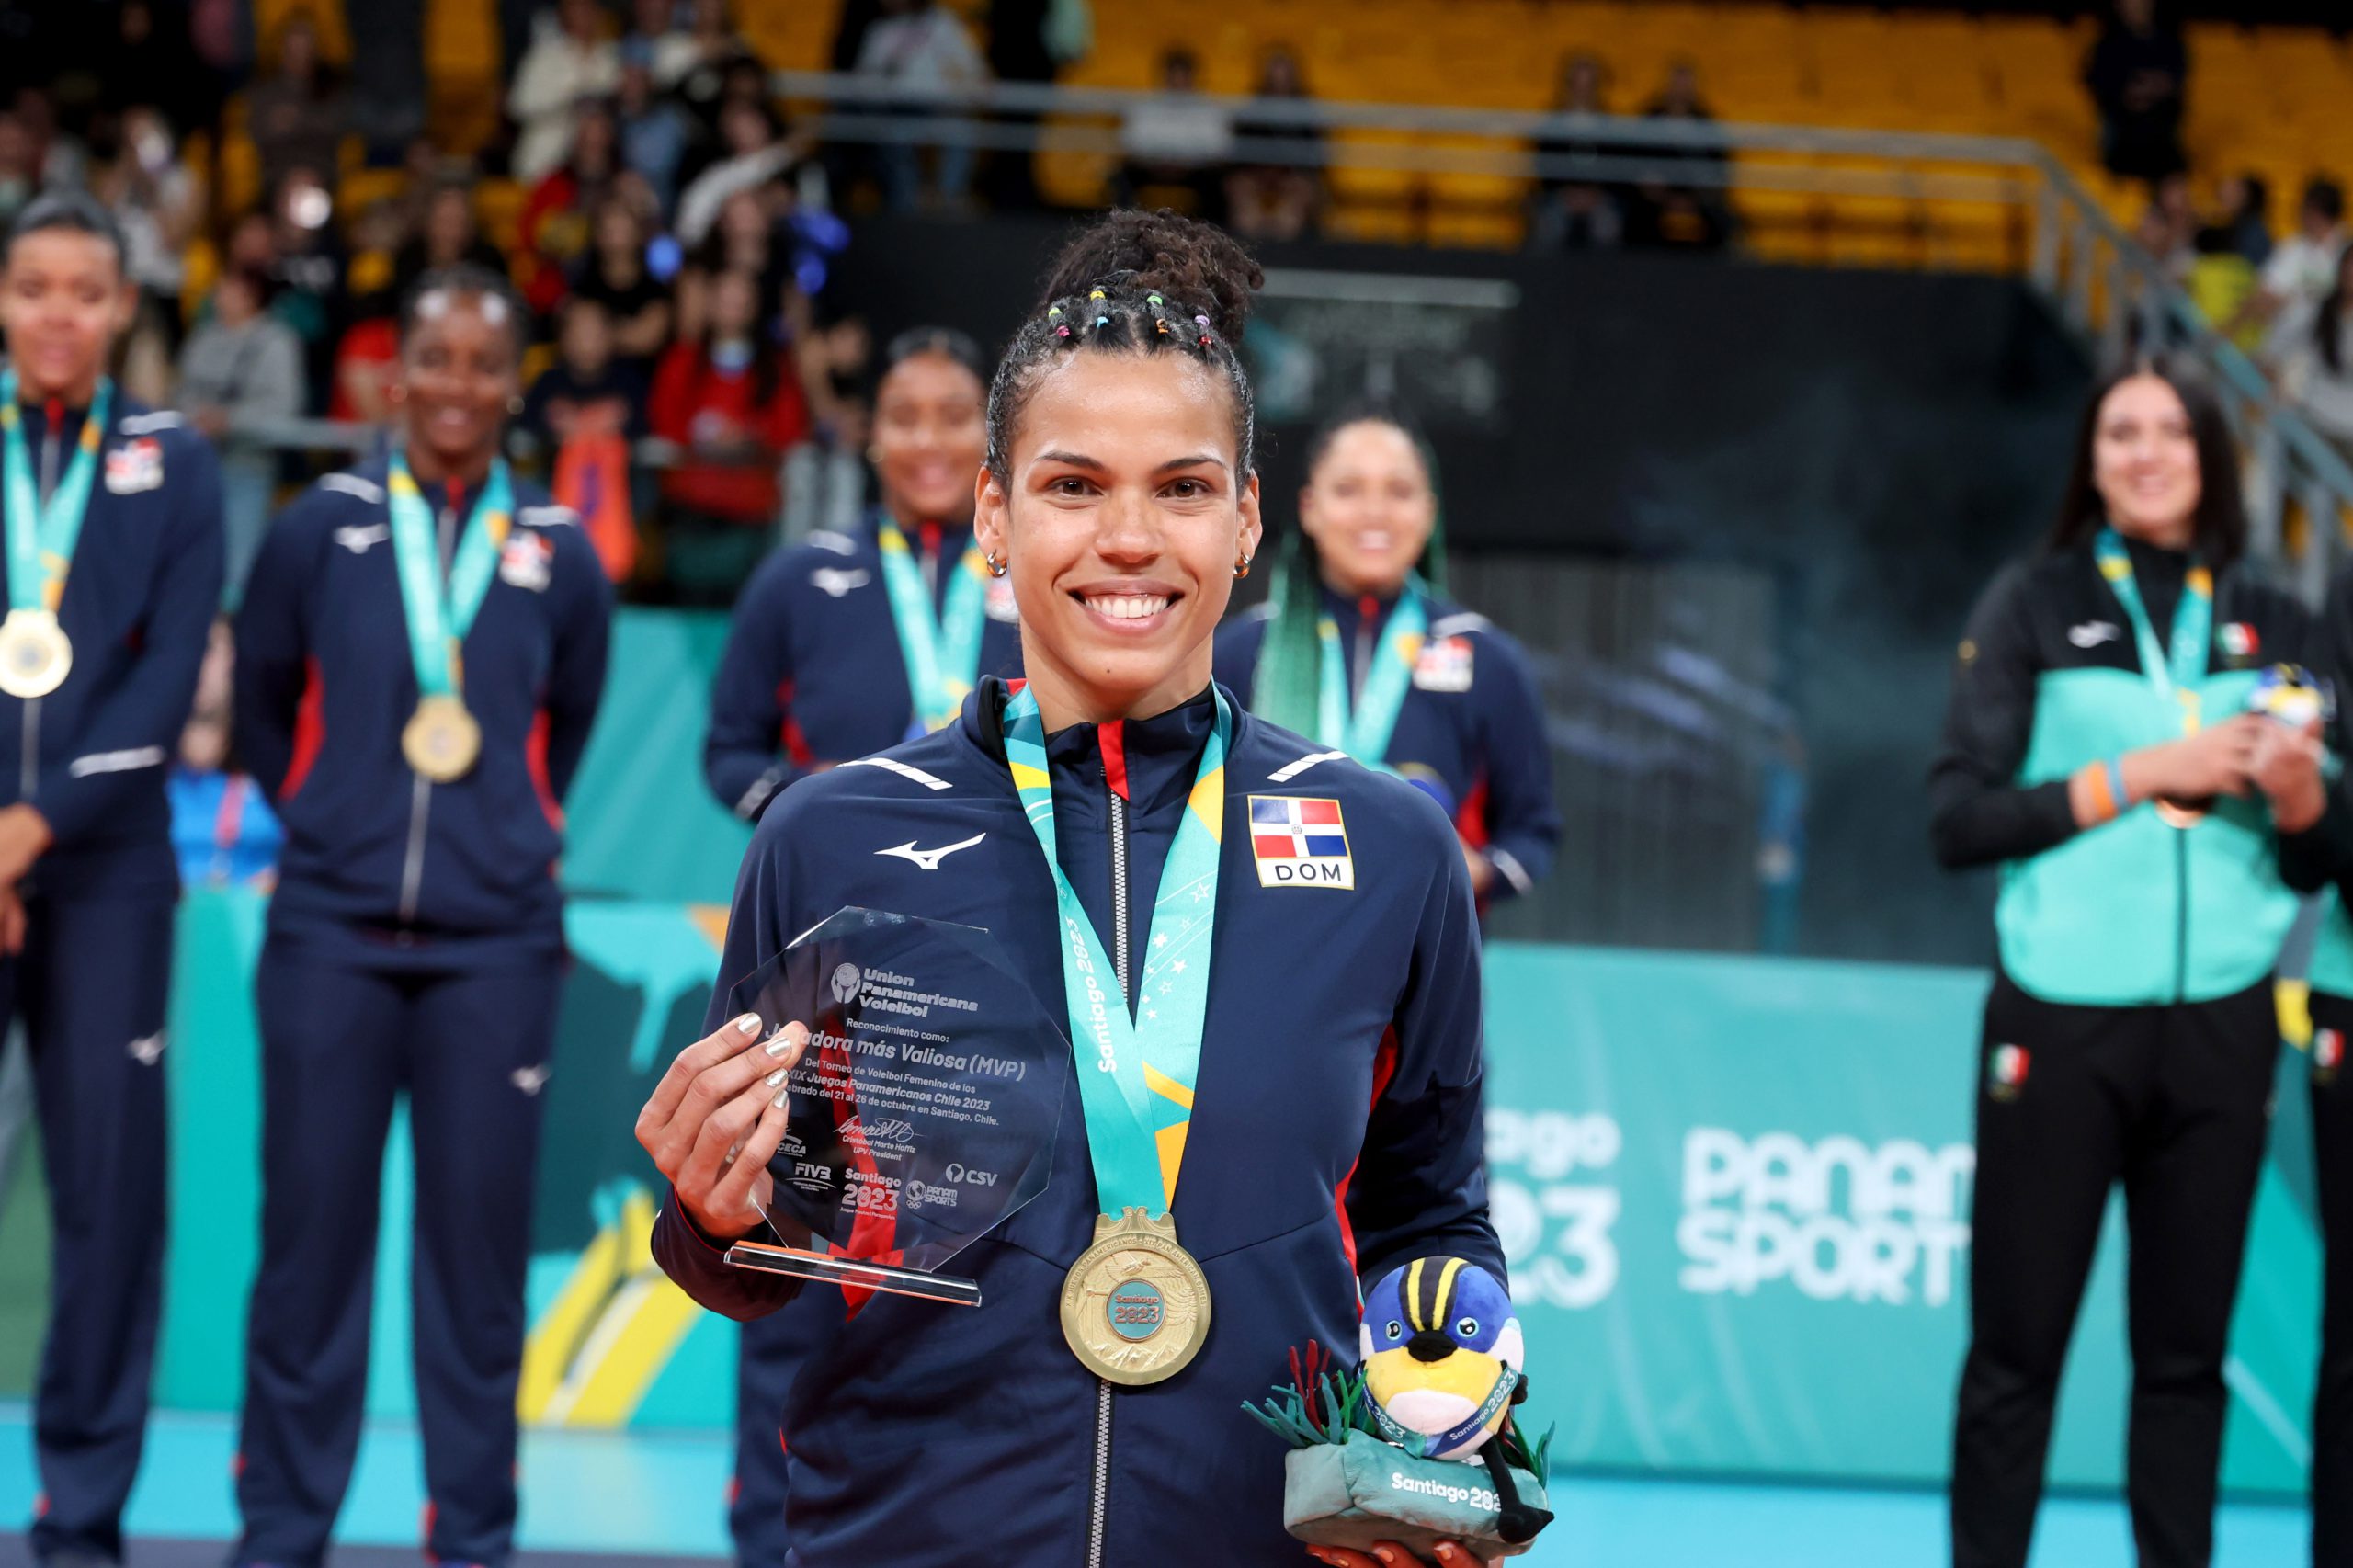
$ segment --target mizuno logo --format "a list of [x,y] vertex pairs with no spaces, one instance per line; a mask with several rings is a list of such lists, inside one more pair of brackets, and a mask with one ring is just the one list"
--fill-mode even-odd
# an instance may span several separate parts
[[839,599],[857,588],[864,586],[870,579],[869,573],[863,569],[838,570],[830,568],[817,568],[811,575],[812,584],[833,598]]
[[2070,627],[2067,633],[2069,641],[2078,649],[2088,649],[2117,639],[2120,636],[2120,630],[2113,623],[2098,619]]
[[366,526],[338,528],[335,533],[335,542],[356,554],[361,554],[375,544],[385,541],[389,537],[388,525],[377,524]]
[[548,1064],[541,1064],[516,1069],[510,1076],[510,1081],[528,1096],[536,1096],[550,1078],[551,1070]]
[[165,1040],[162,1032],[133,1040],[128,1046],[128,1053],[142,1065],[153,1067],[159,1062],[165,1051]]
[[912,840],[904,845],[876,851],[876,855],[903,858],[927,871],[938,869],[941,861],[948,856],[983,842],[986,835],[983,832],[961,842],[933,849],[918,849]]

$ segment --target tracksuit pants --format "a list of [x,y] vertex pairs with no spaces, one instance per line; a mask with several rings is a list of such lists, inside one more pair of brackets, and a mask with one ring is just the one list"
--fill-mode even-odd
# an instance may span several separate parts
[[264,1080],[262,1252],[249,1309],[246,1383],[236,1492],[244,1529],[233,1561],[310,1568],[321,1562],[351,1473],[362,1424],[383,1150],[397,1093],[409,1093],[415,1176],[412,1291],[416,1395],[429,1506],[425,1547],[430,1560],[497,1565],[508,1559],[516,1514],[517,1387],[526,1330],[524,1292],[542,1087],[553,1041],[562,964],[552,960],[426,972],[354,967],[271,936],[256,977]]
[[148,894],[34,895],[24,951],[0,965],[0,1034],[12,1016],[25,1020],[53,1227],[49,1324],[35,1396],[34,1438],[41,1492],[29,1538],[36,1558],[67,1555],[120,1558],[120,1516],[140,1464],[160,1315],[166,1199],[165,1052],[175,900]]
[[797,1372],[839,1327],[840,1297],[837,1291],[811,1290],[775,1313],[744,1323],[741,1331],[737,1377],[735,1470],[729,1500],[729,1524],[739,1568],[784,1568],[789,1540],[785,1512],[788,1492],[787,1435],[780,1428],[787,1400]]
[[2336,1030],[2336,1038],[2325,1051],[2317,1037],[2310,1074],[2310,1097],[2317,1161],[2319,1207],[2325,1250],[2321,1357],[2313,1415],[2311,1485],[2313,1568],[2353,1568],[2353,1062],[2345,1059],[2353,1042],[2353,999],[2315,992],[2311,1007],[2314,1028]]
[[2056,1392],[2110,1188],[2121,1180],[2127,1206],[2129,1335],[2133,1367],[2128,1443],[2128,1497],[2142,1568],[2201,1568],[2210,1562],[2226,1395],[2222,1375],[2229,1325],[2267,1135],[2279,1035],[2271,982],[2210,1002],[2145,1006],[2084,1006],[2040,1001],[1998,975],[1986,1006],[1976,1111],[1978,1160],[1972,1207],[1972,1338],[1960,1388],[1950,1503],[1954,1568],[2025,1568],[2041,1489]]

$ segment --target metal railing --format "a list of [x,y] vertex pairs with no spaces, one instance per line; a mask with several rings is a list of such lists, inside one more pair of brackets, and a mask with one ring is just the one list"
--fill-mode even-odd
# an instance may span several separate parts
[[[2023,237],[2022,272],[2102,365],[2138,350],[2183,352],[2206,365],[2247,459],[2245,483],[2255,552],[2278,563],[2315,602],[2345,552],[2344,520],[2353,509],[2353,467],[2288,403],[2245,353],[2216,332],[2184,290],[2120,226],[2049,149],[2025,139],[1743,123],[993,83],[926,96],[904,85],[852,74],[780,71],[771,78],[776,96],[803,109],[807,127],[826,142],[890,145],[941,145],[1122,159],[1131,155],[1121,128],[1138,108],[1215,108],[1237,129],[1214,160],[1222,165],[1380,170],[1418,176],[1485,176],[1503,179],[1894,199],[1932,228],[1937,207],[1961,204],[2005,207]],[[1315,138],[1279,134],[1285,130],[1315,129]]]

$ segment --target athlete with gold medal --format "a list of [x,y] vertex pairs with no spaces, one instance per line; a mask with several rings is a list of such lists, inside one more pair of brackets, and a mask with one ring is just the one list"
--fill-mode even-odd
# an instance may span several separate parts
[[26,205],[0,246],[0,312],[11,369],[0,381],[0,491],[8,612],[0,633],[0,1035],[22,1022],[36,1085],[44,1174],[61,1219],[50,1245],[51,1310],[31,1429],[44,1503],[28,1533],[34,1559],[50,1562],[120,1561],[120,1514],[140,1464],[159,1317],[166,1199],[166,1021],[178,880],[165,785],[221,596],[223,553],[219,472],[210,447],[176,415],[149,410],[114,392],[105,367],[137,303],[121,236],[104,209],[81,193],[51,192]]
[[[1211,633],[1259,543],[1254,420],[1236,344],[1257,269],[1217,231],[1165,214],[1114,213],[1073,242],[995,378],[974,537],[1019,604],[1025,683],[983,679],[951,725],[793,785],[764,812],[740,876],[708,1037],[680,1052],[640,1114],[637,1135],[674,1188],[652,1239],[655,1259],[699,1301],[748,1323],[802,1298],[829,1307],[786,1398],[789,1533],[803,1568],[1178,1562],[1290,1568],[1307,1554],[1283,1529],[1281,1463],[1233,1434],[1237,1407],[1285,1375],[1294,1346],[1355,1343],[1362,1276],[1439,1252],[1502,1267],[1483,1195],[1477,923],[1467,867],[1444,813],[1413,786],[1253,716],[1211,678]],[[805,1028],[727,1016],[726,997],[803,932],[850,904],[984,928],[1010,971],[1069,1031],[1069,1072],[1045,1189],[956,1256],[980,1302],[961,1307],[730,1267],[726,1246],[762,1235],[771,1159],[788,1140],[783,1076],[809,1043]]]
[[612,590],[574,515],[509,475],[498,453],[517,388],[527,320],[503,276],[463,266],[425,274],[404,304],[397,398],[403,423],[392,452],[322,479],[273,521],[239,609],[234,725],[240,752],[277,811],[287,835],[255,984],[264,1096],[262,1245],[250,1303],[234,1563],[319,1562],[351,1471],[368,1375],[364,1307],[372,1280],[379,1175],[396,1096],[406,1088],[417,1178],[415,1360],[433,1560],[495,1564],[508,1560],[516,1514],[517,1411],[534,1164],[564,960],[561,803],[585,749],[603,686]]

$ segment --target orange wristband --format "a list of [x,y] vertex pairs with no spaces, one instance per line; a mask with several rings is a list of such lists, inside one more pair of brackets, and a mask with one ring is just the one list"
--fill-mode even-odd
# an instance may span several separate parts
[[2109,767],[2103,763],[2092,763],[2078,770],[2077,778],[2086,778],[2100,823],[2110,821],[2120,814],[2120,806],[2110,783]]

